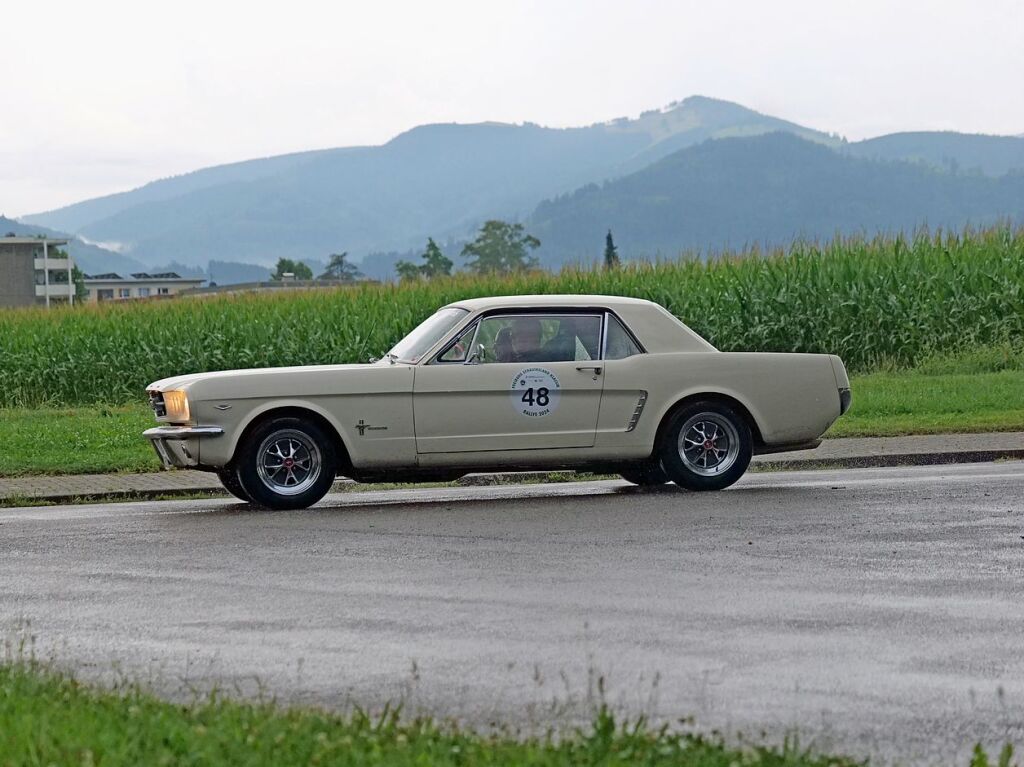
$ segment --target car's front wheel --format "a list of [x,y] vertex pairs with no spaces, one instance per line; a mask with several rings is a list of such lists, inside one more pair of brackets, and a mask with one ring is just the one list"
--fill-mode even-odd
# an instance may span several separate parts
[[746,421],[735,409],[724,403],[716,401],[698,401],[681,408],[672,417],[662,435],[659,451],[662,465],[670,479],[683,488],[700,491],[723,489],[733,484],[746,472],[752,456],[753,444],[750,428]]
[[334,481],[338,462],[337,454],[332,441],[317,424],[309,420],[292,416],[283,416],[268,420],[254,428],[241,446],[235,460],[238,478],[244,490],[256,504],[274,509],[298,509],[310,506],[320,500],[330,489]]

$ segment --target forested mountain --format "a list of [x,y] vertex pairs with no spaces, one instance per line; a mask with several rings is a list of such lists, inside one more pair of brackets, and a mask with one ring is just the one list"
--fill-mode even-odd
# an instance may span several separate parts
[[325,153],[353,151],[349,149],[336,149],[304,152],[251,160],[206,168],[184,174],[155,181],[133,190],[87,200],[47,212],[23,216],[23,222],[31,224],[38,224],[66,231],[76,232],[93,223],[117,214],[126,209],[146,203],[159,202],[214,186],[254,180],[285,171],[294,166],[314,160]]
[[682,249],[708,251],[757,243],[782,244],[798,238],[828,237],[838,232],[872,234],[879,231],[911,230],[919,226],[959,228],[969,223],[981,225],[1003,219],[1024,220],[1024,173],[1016,172],[998,178],[950,173],[915,163],[871,161],[853,157],[788,134],[778,133],[749,138],[710,141],[673,154],[634,174],[600,185],[590,184],[570,194],[540,204],[526,227],[544,243],[539,254],[546,264],[596,260],[602,251],[606,230],[612,229],[621,254],[628,257],[676,256]]
[[554,129],[528,124],[427,125],[405,132],[383,146],[320,151],[218,167],[150,184],[137,190],[27,217],[27,221],[74,230],[92,241],[124,244],[133,255],[151,262],[205,263],[211,258],[266,263],[279,257],[320,257],[343,248],[359,258],[372,251],[403,251],[420,246],[427,238],[463,237],[486,217],[527,215],[541,199],[638,168],[680,148],[712,137],[788,129],[828,141],[825,135],[725,102],[695,96],[669,108],[582,128]]
[[485,219],[528,220],[544,244],[538,254],[546,266],[599,253],[607,228],[615,230],[626,257],[757,241],[781,242],[797,236],[960,223],[1021,215],[1019,172],[1024,172],[1024,138],[948,133],[900,133],[853,143],[725,101],[695,96],[667,107],[586,127],[556,129],[530,124],[440,124],[417,127],[380,146],[319,150],[212,167],[23,219],[28,223],[77,234],[89,242],[116,243],[123,254],[74,245],[92,271],[128,271],[175,262],[204,268],[210,261],[234,262],[221,268],[226,277],[260,273],[246,265],[271,266],[279,257],[324,261],[330,253],[347,251],[370,277],[387,277],[397,259],[416,258],[428,236],[444,244],[452,257]]
[[927,164],[954,172],[979,172],[996,177],[1013,170],[1024,170],[1024,139],[1013,136],[999,136],[945,132],[907,132],[891,134],[850,144],[845,149],[852,155],[866,158],[888,160],[902,160]]

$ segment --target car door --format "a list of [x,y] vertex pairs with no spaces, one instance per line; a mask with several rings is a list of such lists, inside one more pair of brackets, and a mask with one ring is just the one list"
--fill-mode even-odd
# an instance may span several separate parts
[[483,317],[431,361],[416,367],[413,400],[417,453],[431,453],[495,451],[590,447],[594,445],[603,384],[600,344],[602,317],[598,312],[563,312],[559,313],[495,314]]

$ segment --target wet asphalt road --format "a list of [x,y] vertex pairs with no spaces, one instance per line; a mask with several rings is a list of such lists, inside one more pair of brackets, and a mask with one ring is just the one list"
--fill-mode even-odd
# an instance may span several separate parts
[[215,684],[249,694],[259,689],[286,702],[371,706],[402,698],[408,710],[460,717],[480,726],[493,720],[531,727],[579,721],[601,694],[618,709],[669,719],[693,715],[698,726],[777,741],[793,728],[812,747],[911,763],[965,762],[972,743],[1024,742],[1024,462],[935,467],[751,474],[733,489],[716,494],[639,490],[620,482],[333,495],[307,512],[261,512],[230,501],[184,501],[0,510],[0,615],[6,635],[32,634],[39,649],[93,679],[126,674],[173,696]]

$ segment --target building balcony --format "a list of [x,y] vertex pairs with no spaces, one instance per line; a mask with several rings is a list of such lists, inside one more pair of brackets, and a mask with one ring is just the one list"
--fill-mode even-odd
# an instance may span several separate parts
[[[71,258],[55,258],[51,257],[45,260],[47,268],[51,271],[69,271],[74,264]],[[34,269],[42,271],[44,267],[44,259],[40,257],[34,258]]]
[[75,287],[74,283],[52,283],[49,285],[35,285],[35,295],[39,298],[44,298],[48,295],[52,298],[67,298],[74,295],[75,291]]

